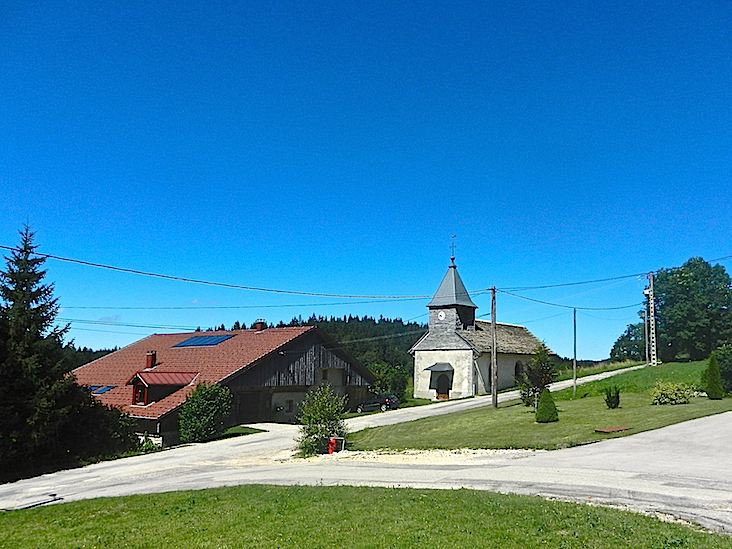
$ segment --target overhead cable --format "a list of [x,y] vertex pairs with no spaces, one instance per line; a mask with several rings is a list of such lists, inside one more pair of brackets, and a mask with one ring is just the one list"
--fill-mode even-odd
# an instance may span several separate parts
[[522,296],[508,292],[503,290],[497,289],[498,292],[520,299],[549,306],[559,307],[561,308],[582,310],[589,311],[605,311],[626,309],[643,305],[643,302],[636,303],[628,305],[616,307],[578,307],[548,302]]
[[[398,300],[423,299],[433,297],[430,295],[396,296],[379,295],[381,296],[335,294],[277,289],[247,286],[219,282],[215,282],[150,272],[102,264],[57,256],[33,251],[33,255],[50,259],[120,272],[169,280],[242,290],[254,291],[290,295],[350,299],[365,299]],[[0,245],[0,249],[4,249],[17,252],[21,250],[17,248]]]

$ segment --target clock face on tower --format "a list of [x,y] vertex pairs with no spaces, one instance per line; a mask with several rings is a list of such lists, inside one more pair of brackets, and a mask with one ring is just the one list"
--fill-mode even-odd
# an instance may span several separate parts
[[444,320],[445,318],[445,312],[443,311],[439,311],[437,316],[439,320]]

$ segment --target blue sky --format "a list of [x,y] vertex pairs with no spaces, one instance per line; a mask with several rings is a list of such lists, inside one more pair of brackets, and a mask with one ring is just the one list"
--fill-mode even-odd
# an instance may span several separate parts
[[[28,220],[44,253],[127,268],[238,285],[331,294],[412,296],[434,294],[449,264],[451,235],[455,235],[457,267],[469,291],[537,286],[610,278],[676,266],[695,255],[710,260],[732,255],[732,5],[722,1],[606,2],[353,2],[30,2],[9,0],[0,9],[0,245],[16,245],[20,226]],[[76,345],[98,348],[124,345],[167,326],[183,329],[266,319],[274,323],[294,316],[364,314],[426,321],[426,299],[390,301],[280,295],[167,281],[49,260],[46,265]],[[498,295],[498,320],[526,325],[560,355],[572,355],[572,311]],[[567,306],[605,308],[641,303],[644,280],[630,278],[583,286],[524,291],[520,295]],[[636,307],[616,311],[578,311],[578,357],[602,359],[628,323],[637,320]],[[479,315],[490,312],[489,294],[474,295]],[[155,307],[220,307],[203,309],[159,309]]]

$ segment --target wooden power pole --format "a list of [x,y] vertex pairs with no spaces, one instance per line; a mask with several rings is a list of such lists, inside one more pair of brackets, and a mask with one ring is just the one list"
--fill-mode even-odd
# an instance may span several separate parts
[[577,377],[577,332],[576,311],[576,307],[573,310],[573,325],[574,345],[573,368],[573,399],[576,399]]
[[496,316],[496,290],[495,286],[491,286],[491,336],[492,340],[491,355],[491,385],[492,405],[493,409],[498,407],[498,401],[497,388],[498,382],[497,359],[497,339]]

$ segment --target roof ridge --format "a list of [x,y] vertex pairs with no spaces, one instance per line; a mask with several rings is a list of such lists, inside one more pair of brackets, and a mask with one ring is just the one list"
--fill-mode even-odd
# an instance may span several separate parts
[[[510,326],[522,328],[527,329],[525,326],[521,325],[503,322],[496,322],[497,325]],[[492,322],[493,321],[482,319],[475,319],[476,322],[491,324]]]

